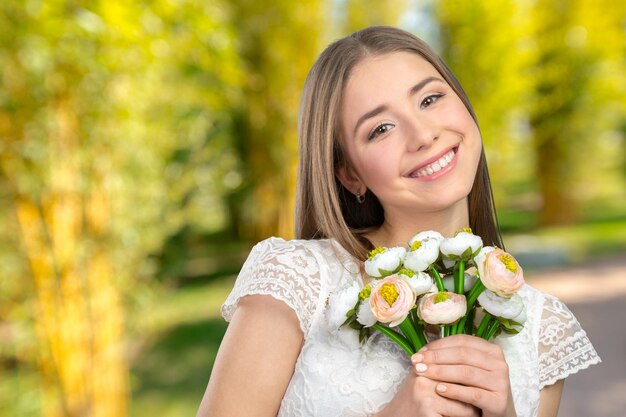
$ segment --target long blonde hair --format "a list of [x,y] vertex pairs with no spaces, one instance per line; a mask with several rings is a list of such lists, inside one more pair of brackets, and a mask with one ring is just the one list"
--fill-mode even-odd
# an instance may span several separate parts
[[[299,117],[299,163],[296,194],[295,217],[295,237],[301,239],[334,238],[356,258],[364,260],[372,245],[363,235],[383,224],[384,214],[382,207],[375,195],[367,191],[364,204],[357,203],[354,196],[335,178],[335,169],[349,163],[343,150],[339,136],[338,122],[343,91],[353,68],[366,57],[402,51],[418,54],[434,67],[460,98],[477,124],[476,117],[468,98],[457,80],[445,63],[426,43],[408,32],[392,27],[377,26],[363,29],[333,43],[324,50],[309,72],[303,89]],[[485,244],[503,247],[497,224],[490,181],[484,150],[482,150],[474,183],[468,197],[470,228],[483,238]]]

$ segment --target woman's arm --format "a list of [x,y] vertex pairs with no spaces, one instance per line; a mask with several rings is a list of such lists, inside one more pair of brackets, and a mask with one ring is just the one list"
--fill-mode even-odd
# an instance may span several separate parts
[[538,417],[555,417],[557,416],[564,384],[564,378],[552,385],[546,386],[540,391],[540,399],[538,413]]
[[303,342],[303,336],[296,313],[284,303],[270,296],[260,295],[253,295],[242,298],[228,328],[220,347],[205,394],[196,417],[267,416],[276,416],[285,391],[293,373],[295,364]]

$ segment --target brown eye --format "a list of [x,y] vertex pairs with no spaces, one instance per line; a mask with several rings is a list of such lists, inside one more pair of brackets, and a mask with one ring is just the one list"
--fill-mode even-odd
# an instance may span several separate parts
[[382,123],[378,125],[370,132],[368,136],[368,140],[371,140],[390,131],[394,126],[393,124],[389,123]]
[[443,94],[432,94],[434,95],[427,96],[420,104],[420,108],[424,109],[435,103],[437,101],[442,97],[443,97]]

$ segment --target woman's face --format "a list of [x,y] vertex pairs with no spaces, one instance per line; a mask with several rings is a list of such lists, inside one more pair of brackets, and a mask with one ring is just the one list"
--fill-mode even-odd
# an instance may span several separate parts
[[476,172],[482,145],[478,127],[460,99],[432,65],[418,55],[406,52],[398,52],[366,58],[354,68],[344,92],[340,117],[340,135],[351,167],[338,168],[336,173],[341,182],[353,193],[369,190],[377,196],[383,206],[387,221],[392,216],[441,211],[462,203],[470,192]]

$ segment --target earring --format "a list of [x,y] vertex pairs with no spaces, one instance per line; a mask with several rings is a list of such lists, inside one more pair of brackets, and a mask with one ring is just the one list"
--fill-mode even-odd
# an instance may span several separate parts
[[365,200],[365,196],[360,193],[360,191],[357,191],[356,196],[355,194],[356,200],[359,204],[363,204]]

